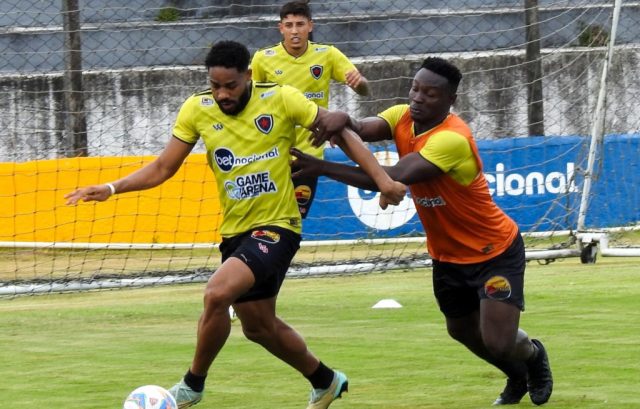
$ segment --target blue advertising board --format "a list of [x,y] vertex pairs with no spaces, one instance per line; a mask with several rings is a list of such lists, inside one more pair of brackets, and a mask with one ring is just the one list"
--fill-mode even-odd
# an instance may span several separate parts
[[[522,231],[551,231],[576,229],[590,141],[588,137],[571,136],[567,137],[533,137],[478,141],[478,146],[491,193],[497,204],[518,223]],[[409,195],[400,205],[383,211],[378,205],[379,193],[354,188],[326,178],[321,178],[313,207],[303,226],[304,240],[360,239],[423,235],[423,230]],[[598,150],[586,220],[587,228],[599,228],[628,225],[640,221],[640,135],[635,134],[608,135]],[[382,164],[392,165],[399,157],[394,149],[371,148]],[[352,164],[340,149],[327,148],[325,152],[326,160]]]

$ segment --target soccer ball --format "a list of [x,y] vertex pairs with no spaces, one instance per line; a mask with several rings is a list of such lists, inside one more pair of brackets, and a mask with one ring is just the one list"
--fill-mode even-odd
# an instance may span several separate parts
[[146,385],[138,388],[131,392],[124,402],[123,409],[178,409],[177,403],[171,394],[165,389],[159,386],[153,385]]

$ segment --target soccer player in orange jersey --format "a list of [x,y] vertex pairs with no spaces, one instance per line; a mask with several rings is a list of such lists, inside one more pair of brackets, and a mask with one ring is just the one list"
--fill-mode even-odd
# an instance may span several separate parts
[[[341,121],[330,124],[319,123],[318,144],[345,126],[352,128],[367,142],[394,140],[400,157],[398,163],[385,169],[392,178],[409,186],[418,214],[427,234],[428,251],[433,260],[433,288],[440,308],[445,317],[449,335],[478,356],[503,371],[507,376],[506,387],[493,404],[497,405],[516,404],[528,391],[533,404],[542,405],[550,398],[553,382],[547,354],[541,342],[528,336],[519,326],[520,313],[524,308],[525,247],[516,223],[497,206],[490,195],[475,141],[467,124],[450,110],[457,97],[457,88],[462,77],[457,67],[442,58],[426,58],[414,78],[409,93],[409,103],[393,106],[375,117],[357,121],[344,114]],[[303,175],[322,175],[366,190],[377,190],[370,178],[358,168],[320,160],[294,150],[295,165]]]

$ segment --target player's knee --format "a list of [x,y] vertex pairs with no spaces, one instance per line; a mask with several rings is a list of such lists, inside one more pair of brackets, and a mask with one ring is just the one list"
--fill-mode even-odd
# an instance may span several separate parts
[[225,314],[228,314],[228,309],[231,304],[231,299],[223,288],[216,286],[207,286],[204,292],[203,300],[205,309],[210,312],[217,311],[224,311]]
[[491,337],[484,337],[484,343],[485,347],[490,354],[495,358],[501,360],[509,360],[512,358],[514,349],[514,343],[507,340],[503,337],[489,336]]
[[271,339],[273,335],[273,331],[269,328],[263,325],[243,325],[242,327],[243,333],[247,339],[255,343],[264,344],[267,340]]
[[450,337],[459,342],[465,345],[479,341],[479,335],[475,329],[469,328],[463,326],[455,325],[448,325],[447,330]]
[[461,329],[448,327],[447,331],[450,337],[459,342],[462,342],[466,337],[465,333]]

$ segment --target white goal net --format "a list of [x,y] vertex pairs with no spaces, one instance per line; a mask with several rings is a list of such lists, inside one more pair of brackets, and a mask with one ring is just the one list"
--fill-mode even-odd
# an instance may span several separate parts
[[[285,2],[257,1],[238,3],[227,1],[151,1],[3,0],[0,9],[0,295],[204,280],[219,263],[218,245],[221,211],[202,145],[197,148],[173,179],[160,187],[146,191],[119,195],[104,203],[67,207],[62,196],[78,186],[113,181],[153,160],[169,138],[178,109],[186,97],[208,86],[203,61],[210,44],[223,39],[240,41],[253,51],[280,41],[278,9]],[[640,69],[640,2],[575,0],[473,1],[367,1],[312,1],[314,41],[338,46],[358,67],[371,83],[372,97],[361,97],[340,84],[332,84],[330,108],[349,111],[355,117],[371,116],[394,104],[406,102],[411,78],[425,57],[435,55],[451,59],[464,73],[454,111],[468,121],[475,133],[492,193],[497,203],[516,220],[525,234],[529,259],[551,260],[557,257],[582,255],[585,262],[593,261],[593,242],[634,246],[633,236],[617,233],[635,229],[640,221],[640,86],[636,74]],[[429,265],[425,236],[410,199],[385,212],[377,208],[377,195],[321,178],[316,198],[303,227],[303,246],[292,266],[290,275],[369,272]],[[370,146],[382,163],[393,163],[398,157],[392,145]],[[339,150],[327,149],[326,158],[345,162],[346,158]]]

